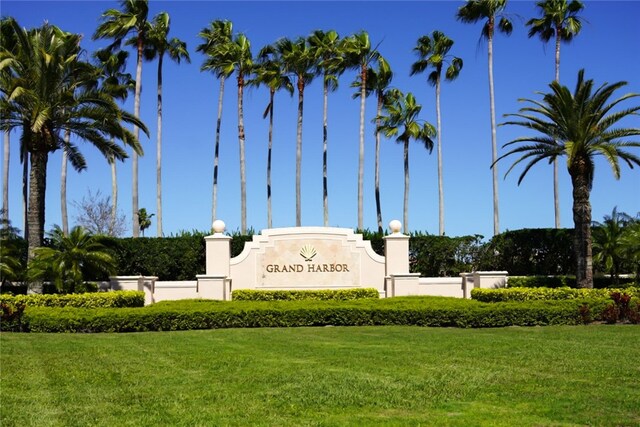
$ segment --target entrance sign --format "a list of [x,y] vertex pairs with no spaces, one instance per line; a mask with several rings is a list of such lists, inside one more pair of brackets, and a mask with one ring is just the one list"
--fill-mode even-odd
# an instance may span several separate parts
[[362,235],[353,233],[352,229],[320,227],[297,227],[264,230],[262,234],[254,236],[252,242],[246,243],[243,252],[230,260],[230,271],[234,289],[320,289],[366,287],[384,287],[385,259],[372,250],[370,242],[362,240]]
[[204,298],[229,299],[232,291],[237,289],[288,290],[307,290],[353,288],[376,288],[383,297],[387,294],[390,282],[405,276],[416,282],[419,275],[409,275],[408,245],[409,237],[401,234],[398,227],[392,227],[392,234],[385,237],[385,257],[374,252],[369,241],[347,228],[319,227],[300,227],[267,229],[245,244],[243,251],[236,257],[230,258],[230,237],[224,234],[224,222],[215,221],[213,235],[205,237],[206,251],[206,274],[198,276],[198,294]]

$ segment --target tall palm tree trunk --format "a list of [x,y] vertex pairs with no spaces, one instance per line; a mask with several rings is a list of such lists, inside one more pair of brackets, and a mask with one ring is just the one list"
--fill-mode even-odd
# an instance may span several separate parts
[[581,288],[593,288],[592,248],[591,225],[591,207],[589,199],[590,189],[589,174],[593,171],[587,172],[587,167],[588,161],[577,161],[574,170],[570,170],[573,188],[573,216],[575,228],[574,231],[574,247],[577,264],[576,278],[577,286]]
[[326,228],[329,224],[328,195],[327,163],[327,148],[328,126],[327,112],[328,108],[328,84],[325,77],[323,95],[323,197],[324,219],[324,225]]
[[403,216],[403,231],[406,235],[409,229],[408,222],[409,195],[409,140],[407,139],[404,143],[404,193]]
[[28,260],[31,261],[35,255],[35,249],[42,246],[44,237],[45,209],[46,177],[46,171],[48,159],[48,155],[46,151],[38,151],[31,152],[31,165],[29,177],[29,196],[27,217],[28,249]]
[[377,101],[376,129],[375,136],[375,197],[377,218],[378,232],[382,234],[383,232],[383,227],[381,210],[380,189],[380,163],[379,165],[380,157],[380,133],[378,130],[380,126],[381,120],[380,118],[382,114],[383,98],[382,94],[379,94]]
[[238,79],[238,130],[239,146],[241,190],[241,234],[246,234],[247,227],[246,216],[246,182],[245,159],[245,136],[243,116],[243,89],[244,83],[243,76],[239,74]]
[[491,30],[488,40],[488,67],[489,79],[490,101],[491,134],[492,138],[492,160],[493,206],[493,221],[494,235],[499,234],[499,214],[498,191],[498,170],[496,162],[497,158],[497,141],[496,128],[495,109],[494,90],[493,67],[493,41],[492,32]]
[[[132,219],[133,217],[132,231],[133,237],[139,237],[139,223],[138,212],[139,208],[138,199],[138,156],[134,149],[132,156]],[[134,116],[139,119],[140,115],[141,80],[142,78],[142,58],[143,46],[142,39],[139,37],[137,45],[137,55],[136,78],[134,101]],[[135,139],[139,141],[139,127],[134,124],[133,131]]]
[[[61,188],[60,192],[61,200],[61,218],[63,234],[68,237],[69,229],[68,223],[67,202],[66,192],[67,188],[67,179],[68,159],[68,155],[65,149],[62,152],[61,179]],[[67,146],[68,146],[70,142],[70,131],[66,129],[64,139]]]
[[360,95],[361,103],[360,109],[359,146],[359,158],[358,181],[358,229],[360,230],[364,229],[363,220],[363,199],[364,177],[364,129],[365,111],[366,89],[366,74],[367,68],[364,64],[361,68],[361,91]]
[[110,161],[111,173],[112,194],[111,199],[112,197],[111,216],[111,223],[110,230],[112,234],[115,229],[115,226],[117,218],[117,208],[118,196],[117,175],[115,159],[111,157]]
[[441,88],[440,81],[440,75],[438,72],[436,83],[436,107],[437,129],[437,158],[438,180],[439,211],[439,235],[443,236],[445,234],[444,215],[444,205],[443,182],[442,148],[442,140],[441,136],[442,132],[441,127],[440,92]]
[[214,150],[214,163],[212,204],[212,223],[216,220],[217,206],[217,195],[219,155],[220,136],[223,101],[225,77],[221,75],[220,80],[220,85],[218,103],[218,109],[216,127],[216,136]]
[[[558,159],[556,158],[553,162],[553,181],[554,203],[555,228],[561,228],[560,217],[559,192],[559,172]],[[555,62],[555,80],[559,83],[560,74],[559,76],[560,68],[560,44],[561,40],[560,35],[556,27],[556,39]]]
[[298,82],[298,110],[297,133],[296,158],[296,226],[301,226],[301,167],[302,145],[302,132],[303,112],[304,90],[304,83],[299,77]]
[[2,204],[3,212],[3,221],[7,224],[9,217],[9,199],[8,194],[9,172],[10,141],[9,131],[4,131],[3,162],[3,206]]
[[269,119],[268,142],[267,170],[267,216],[268,228],[272,228],[272,208],[271,193],[272,189],[271,184],[271,170],[273,135],[273,118],[274,100],[275,90],[270,88],[270,98]]
[[28,217],[29,179],[29,153],[25,151],[22,155],[23,166],[22,177],[22,205],[23,221],[24,239],[28,241],[29,235]]
[[61,217],[62,229],[63,235],[68,236],[69,230],[68,224],[67,203],[66,191],[67,183],[67,175],[68,157],[67,152],[63,150],[62,154],[61,177],[60,197],[61,201]]
[[162,152],[162,71],[163,55],[159,54],[158,57],[157,92],[157,145],[156,172],[157,192],[156,209],[157,237],[163,237],[162,222],[162,183],[161,174]]

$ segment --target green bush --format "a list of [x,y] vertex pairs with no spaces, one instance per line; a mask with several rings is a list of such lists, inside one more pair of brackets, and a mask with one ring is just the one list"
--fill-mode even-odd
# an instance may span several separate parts
[[26,307],[25,303],[22,301],[17,301],[14,299],[0,297],[0,330],[5,331],[18,331],[22,330],[22,319],[23,313]]
[[41,294],[19,295],[15,296],[9,295],[0,295],[0,302],[13,303],[20,303],[24,304],[28,307],[74,307],[79,308],[140,307],[144,306],[144,293],[140,291],[114,291],[112,292],[91,293],[77,294]]
[[135,238],[111,239],[111,246],[117,260],[117,274],[121,276],[138,275],[157,276],[159,280],[194,280],[197,274],[205,273],[205,252],[204,233],[200,234],[187,234],[177,237],[155,238]]
[[520,230],[508,231],[495,236],[484,246],[478,258],[478,270],[491,271],[497,270],[508,271],[510,275],[563,275],[575,273],[575,256],[573,250],[573,229],[522,229]]
[[445,327],[490,327],[581,324],[591,319],[591,312],[596,314],[595,321],[605,308],[607,300],[582,300],[511,302],[488,304],[470,300],[430,297],[406,297],[374,300],[328,301],[239,301],[231,302],[209,301],[182,301],[161,303],[141,308],[102,308],[92,309],[65,307],[61,308],[30,307],[26,309],[22,321],[22,330],[34,332],[123,332],[179,330],[224,328],[327,326],[402,325]]
[[[525,287],[529,288],[546,287],[550,288],[567,287],[575,288],[577,287],[575,276],[510,276],[508,279],[508,287]],[[612,278],[608,276],[594,277],[594,288],[602,289],[603,288],[625,288],[634,285],[634,278],[620,278],[618,286],[615,286]]]
[[243,289],[232,291],[232,300],[253,301],[295,300],[338,300],[342,301],[369,298],[379,298],[379,293],[377,289],[373,288],[362,288],[358,289],[322,290],[255,290]]
[[482,302],[491,302],[489,303],[512,301],[532,301],[537,300],[546,301],[551,300],[588,299],[608,299],[613,292],[622,292],[632,296],[636,296],[640,297],[640,288],[635,288],[631,287],[624,289],[575,289],[567,287],[557,288],[509,288],[493,289],[482,289],[480,288],[472,289],[471,294],[472,299]]

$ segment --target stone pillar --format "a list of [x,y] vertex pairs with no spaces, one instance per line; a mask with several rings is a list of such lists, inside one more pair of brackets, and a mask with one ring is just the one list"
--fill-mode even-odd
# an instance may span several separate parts
[[206,273],[203,275],[197,275],[198,285],[198,294],[200,298],[209,299],[230,300],[230,257],[231,259],[230,245],[231,237],[223,234],[225,229],[224,221],[216,220],[213,224],[214,234],[205,237],[206,261]]
[[468,273],[464,272],[466,273],[460,273],[460,275],[462,280],[462,284],[463,298],[467,299],[471,298],[471,289],[473,289],[474,282],[473,279],[473,273]]
[[213,225],[214,230],[214,234],[205,237],[206,263],[206,275],[211,276],[229,276],[230,270],[230,245],[231,237],[223,234],[225,227],[224,221],[216,220]]
[[389,223],[392,234],[384,237],[385,245],[385,275],[388,276],[409,274],[409,241],[410,237],[402,234],[400,232],[402,226],[400,221],[394,220]]

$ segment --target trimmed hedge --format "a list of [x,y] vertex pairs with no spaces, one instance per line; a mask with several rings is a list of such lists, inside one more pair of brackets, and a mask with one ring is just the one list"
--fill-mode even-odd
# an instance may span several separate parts
[[[575,276],[510,276],[508,279],[508,287],[521,287],[532,288],[543,287],[554,288],[565,287],[576,288],[577,285]],[[633,286],[635,279],[633,278],[620,278],[618,286],[614,284],[614,280],[608,276],[601,276],[597,277],[594,277],[594,288],[602,289],[603,288],[624,288]]]
[[144,293],[140,291],[114,291],[112,292],[91,293],[77,294],[41,294],[19,295],[15,296],[9,295],[0,295],[0,303],[21,303],[29,307],[65,307],[88,308],[111,308],[134,307],[144,307]]
[[243,289],[232,291],[232,299],[238,301],[263,301],[286,300],[338,300],[342,301],[359,299],[374,298],[379,298],[379,293],[377,289],[373,288],[362,288],[358,289],[320,290],[255,290]]
[[384,325],[406,325],[444,327],[496,327],[515,326],[570,325],[586,323],[592,320],[591,313],[602,313],[609,301],[603,300],[584,300],[517,302],[488,304],[470,300],[432,297],[406,297],[378,300],[326,301],[256,301],[212,302],[180,301],[176,303],[161,303],[141,308],[100,308],[96,309],[35,307],[25,310],[19,330],[35,332],[129,332],[253,327],[345,326]]
[[575,289],[567,287],[557,288],[513,288],[492,289],[485,289],[477,288],[471,290],[471,298],[478,301],[491,303],[512,301],[557,300],[584,299],[594,299],[609,298],[613,292],[625,293],[631,296],[640,297],[640,288],[631,287],[623,289]]
[[496,235],[483,247],[481,255],[478,260],[478,270],[490,271],[494,270],[507,271],[512,275],[563,275],[575,273],[575,255],[573,249],[573,242],[574,234],[573,229],[563,229],[545,228],[543,229],[524,229],[509,231]]

